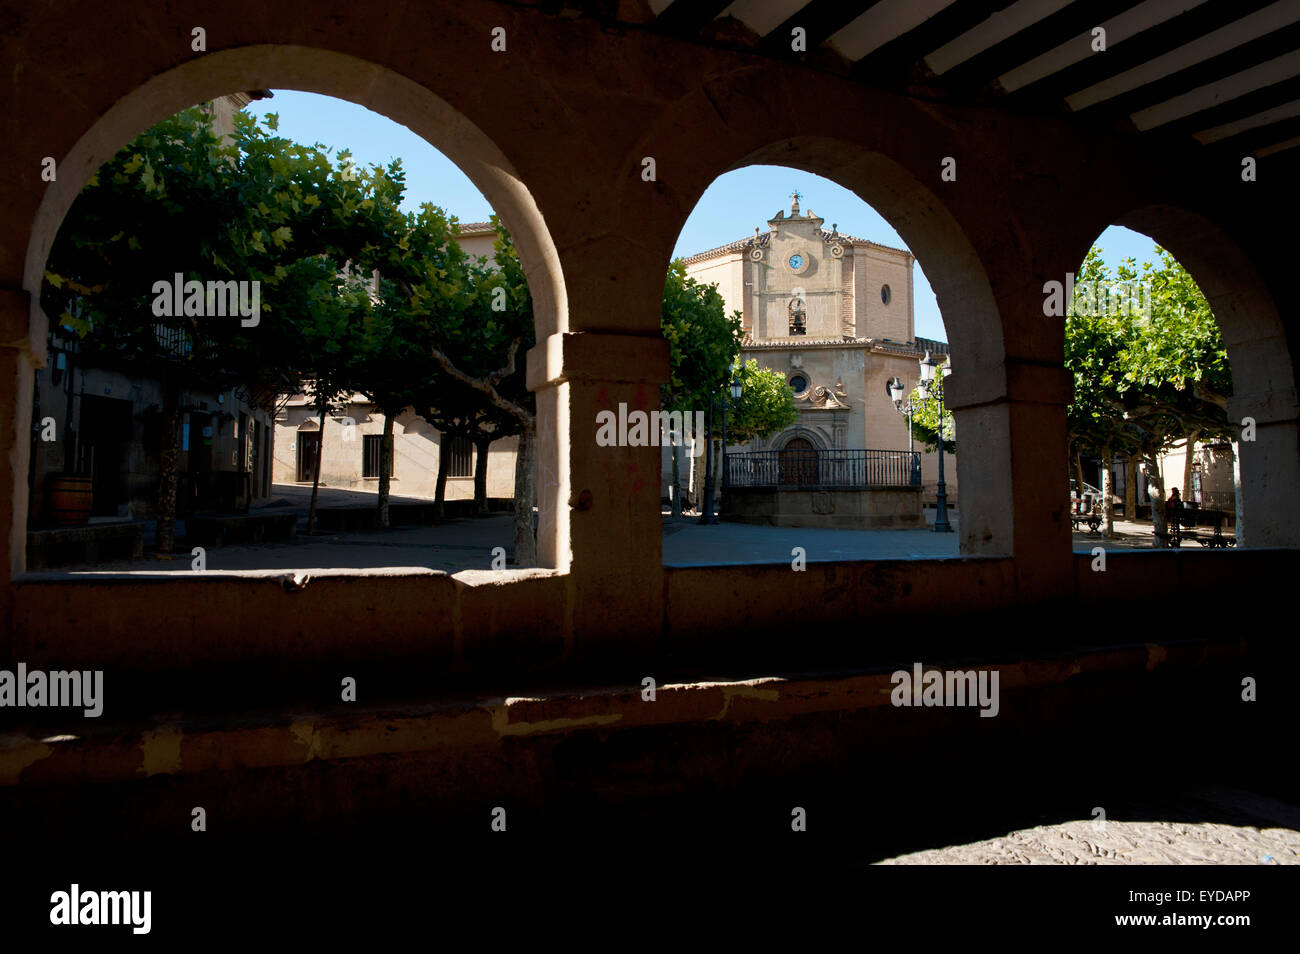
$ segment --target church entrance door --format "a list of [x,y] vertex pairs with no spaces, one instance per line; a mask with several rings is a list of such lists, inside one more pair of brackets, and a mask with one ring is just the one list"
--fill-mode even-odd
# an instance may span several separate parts
[[812,443],[806,439],[796,437],[789,441],[780,453],[780,480],[783,485],[813,484],[817,482],[818,468],[818,452]]

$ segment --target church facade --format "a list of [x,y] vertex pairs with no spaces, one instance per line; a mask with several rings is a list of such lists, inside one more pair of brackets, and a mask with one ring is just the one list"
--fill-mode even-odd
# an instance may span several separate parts
[[[730,452],[867,450],[906,451],[911,449],[906,419],[890,398],[888,385],[896,376],[909,396],[919,380],[919,362],[928,350],[939,365],[948,357],[948,344],[914,336],[912,253],[824,228],[824,220],[810,211],[801,213],[797,192],[788,215],[783,209],[750,237],[685,258],[687,274],[703,284],[716,284],[730,311],[740,311],[744,333],[740,362],[752,360],[783,375],[794,393],[798,419],[788,428]],[[920,443],[923,499],[933,503],[938,476],[937,452],[926,453]],[[958,501],[955,459],[944,462],[949,505]]]

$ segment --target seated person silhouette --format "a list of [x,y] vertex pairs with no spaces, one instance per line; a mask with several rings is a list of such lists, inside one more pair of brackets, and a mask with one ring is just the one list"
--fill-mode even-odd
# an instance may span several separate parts
[[1182,527],[1183,508],[1183,504],[1178,487],[1172,488],[1168,499],[1166,503],[1166,511],[1169,523],[1172,528]]

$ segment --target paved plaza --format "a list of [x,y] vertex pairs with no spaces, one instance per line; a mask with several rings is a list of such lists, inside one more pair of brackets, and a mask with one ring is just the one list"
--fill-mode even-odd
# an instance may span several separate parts
[[[950,511],[949,520],[953,533],[936,533],[931,530],[843,530],[779,527],[729,523],[701,525],[698,517],[666,518],[664,526],[663,561],[667,566],[790,563],[794,547],[802,547],[808,562],[874,559],[931,559],[959,557],[959,515]],[[927,520],[933,526],[934,510],[927,510]]]
[[[435,526],[403,526],[381,531],[339,531],[306,536],[306,520],[310,499],[310,487],[275,485],[273,495],[254,506],[253,513],[294,512],[299,516],[299,536],[293,541],[227,546],[206,551],[207,571],[338,569],[430,570],[452,573],[462,570],[491,568],[494,548],[501,547],[513,559],[513,516],[505,514],[447,518]],[[700,525],[698,513],[676,518],[663,514],[663,562],[673,567],[789,563],[795,547],[801,547],[808,562],[958,558],[961,514],[956,509],[949,512],[953,533],[934,533],[935,509],[925,509],[929,530],[843,530],[773,527],[731,523]],[[154,524],[146,524],[144,559],[75,567],[50,572],[91,573],[191,573],[190,549],[180,544],[171,556],[149,554],[154,542]],[[1075,552],[1086,553],[1099,544],[1109,550],[1151,548],[1151,525],[1117,520],[1111,540],[1086,531],[1072,534]],[[374,507],[374,494],[321,487],[318,507]],[[429,503],[428,498],[393,496],[392,503]],[[177,540],[184,540],[184,519],[177,521]]]

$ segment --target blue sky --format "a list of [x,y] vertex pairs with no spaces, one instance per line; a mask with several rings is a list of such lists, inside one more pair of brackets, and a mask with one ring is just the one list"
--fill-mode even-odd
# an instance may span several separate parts
[[[302,143],[321,143],[336,150],[349,149],[358,165],[384,164],[401,157],[407,176],[406,208],[413,209],[429,201],[465,222],[486,220],[492,212],[488,202],[456,165],[407,128],[359,105],[315,94],[276,89],[273,99],[252,102],[246,111],[256,116],[278,113],[280,134]],[[780,209],[789,210],[790,192],[800,191],[802,210],[811,210],[844,233],[900,248],[906,245],[887,222],[853,193],[822,177],[784,167],[754,166],[726,173],[708,188],[689,217],[679,237],[674,255],[687,255],[746,237]],[[1114,264],[1132,255],[1139,263],[1155,259],[1154,242],[1145,236],[1120,227],[1110,227],[1098,238],[1107,262]],[[922,262],[915,272],[915,334],[944,341],[947,336]]]

